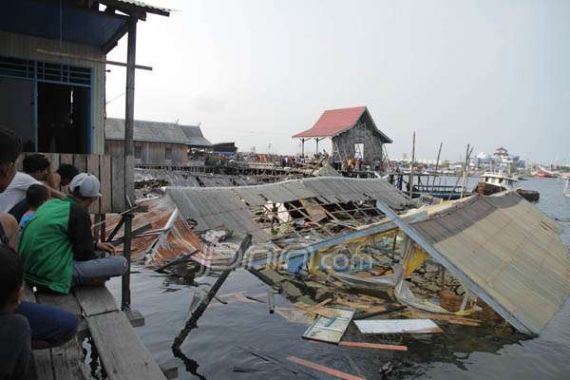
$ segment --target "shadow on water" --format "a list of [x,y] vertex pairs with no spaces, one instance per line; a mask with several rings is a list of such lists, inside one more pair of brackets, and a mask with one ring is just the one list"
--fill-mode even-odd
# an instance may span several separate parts
[[194,360],[186,356],[181,350],[173,348],[172,350],[174,357],[175,357],[181,360],[184,364],[186,371],[191,374],[202,380],[206,380],[208,379],[197,371],[200,366],[197,361]]

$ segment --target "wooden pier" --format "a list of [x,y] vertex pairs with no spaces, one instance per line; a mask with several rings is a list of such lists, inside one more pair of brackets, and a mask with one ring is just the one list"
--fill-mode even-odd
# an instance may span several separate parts
[[33,364],[27,379],[34,380],[91,379],[90,370],[86,364],[82,342],[88,337],[94,346],[90,349],[97,352],[102,368],[110,380],[121,380],[166,379],[160,367],[154,360],[135,332],[126,314],[118,308],[113,297],[105,286],[76,288],[68,295],[60,295],[40,293],[35,293],[26,286],[25,301],[53,305],[68,311],[78,316],[80,322],[78,333],[73,339],[62,346],[54,348],[33,351]]

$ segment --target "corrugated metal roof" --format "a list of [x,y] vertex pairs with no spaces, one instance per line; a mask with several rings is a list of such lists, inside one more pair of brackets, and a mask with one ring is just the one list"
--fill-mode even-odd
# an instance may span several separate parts
[[192,146],[201,147],[208,147],[212,146],[212,143],[206,139],[203,135],[201,130],[199,126],[191,126],[181,125],[180,127],[187,138],[188,145]]
[[360,106],[361,107],[344,108],[340,109],[326,110],[317,121],[312,128],[292,136],[297,138],[326,137],[332,137],[349,129],[355,126],[355,125],[366,110],[366,107]]
[[100,0],[101,5],[102,4],[111,6],[123,3],[128,6],[133,6],[147,12],[162,15],[169,16],[171,10],[167,8],[154,6],[148,3],[137,0]]
[[[189,126],[184,126],[174,123],[135,120],[134,133],[134,141],[169,143],[176,144],[193,145],[187,135],[184,131],[183,127],[200,129],[199,127]],[[112,140],[124,140],[124,119],[111,118],[107,118],[105,125],[105,139]],[[203,137],[201,138],[207,142]]]
[[455,204],[450,209],[439,212],[426,221],[416,223],[411,226],[448,261],[459,273],[474,282],[483,293],[478,295],[486,297],[495,304],[497,312],[506,319],[522,325],[531,332],[538,334],[562,307],[570,294],[570,261],[567,247],[562,244],[559,237],[561,227],[535,207],[520,197],[516,192],[490,197],[474,196],[472,200]]
[[[350,129],[355,127],[364,114],[368,112],[367,107],[363,106],[358,107],[346,108],[339,109],[326,110],[317,121],[312,128],[294,135],[293,138],[320,138],[333,137]],[[378,129],[370,116],[374,129],[381,137],[384,142],[391,144],[392,140]]]
[[395,209],[399,209],[412,205],[411,201],[395,188],[382,179],[361,179],[320,177],[300,180],[294,180],[262,185],[234,187],[204,188],[186,188],[172,187],[167,189],[167,193],[176,204],[184,219],[195,219],[198,223],[197,230],[205,230],[224,226],[235,231],[245,233],[251,233],[256,241],[266,241],[270,238],[259,226],[254,223],[254,216],[248,207],[265,205],[269,202],[288,202],[310,198],[324,198],[332,202],[365,201],[381,199]]

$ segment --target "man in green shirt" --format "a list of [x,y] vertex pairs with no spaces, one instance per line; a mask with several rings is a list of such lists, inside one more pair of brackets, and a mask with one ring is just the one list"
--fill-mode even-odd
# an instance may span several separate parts
[[[53,199],[44,203],[39,209],[23,231],[18,249],[24,263],[25,278],[28,283],[59,293],[68,294],[72,285],[99,284],[112,277],[121,275],[127,270],[127,263],[123,256],[114,256],[115,248],[109,243],[96,243],[91,232],[91,220],[88,210],[89,206],[100,197],[100,181],[94,176],[87,173],[81,173],[74,177],[69,186],[71,195],[63,200]],[[107,257],[99,257],[106,252],[112,255]]]

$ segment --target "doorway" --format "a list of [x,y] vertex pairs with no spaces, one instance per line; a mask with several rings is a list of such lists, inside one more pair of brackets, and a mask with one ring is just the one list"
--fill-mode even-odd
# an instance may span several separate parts
[[89,153],[90,149],[89,118],[89,89],[73,86],[39,82],[38,87],[38,151],[43,152],[71,153],[82,154]]

